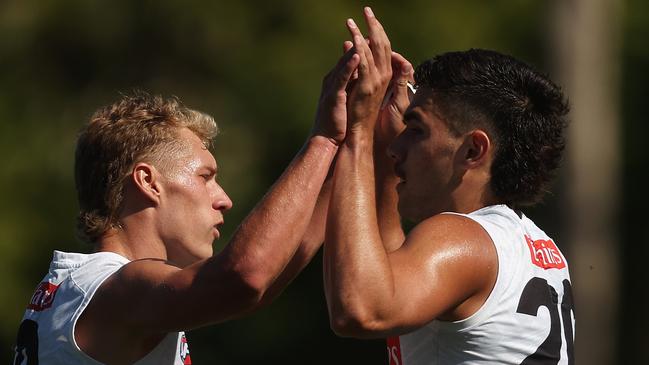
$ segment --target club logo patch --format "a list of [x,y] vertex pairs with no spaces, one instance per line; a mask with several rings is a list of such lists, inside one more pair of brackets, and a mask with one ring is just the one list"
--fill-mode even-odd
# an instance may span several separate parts
[[180,346],[179,350],[180,358],[182,362],[183,365],[190,365],[192,364],[190,354],[188,342],[184,333],[183,333],[180,340]]
[[52,306],[57,289],[60,287],[49,282],[42,282],[36,289],[33,295],[27,308],[36,311],[42,311]]
[[542,240],[544,239],[534,240],[529,236],[525,234],[525,238],[530,251],[532,263],[535,265],[544,269],[562,269],[566,267],[566,263],[556,245],[552,240]]
[[397,336],[387,338],[387,345],[388,361],[389,365],[401,365],[403,364],[401,355],[400,340],[398,336]]

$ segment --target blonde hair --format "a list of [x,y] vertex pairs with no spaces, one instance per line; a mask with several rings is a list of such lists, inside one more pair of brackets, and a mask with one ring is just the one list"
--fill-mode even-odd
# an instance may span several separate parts
[[177,137],[180,129],[187,128],[197,135],[207,147],[218,132],[218,128],[212,116],[185,107],[176,97],[165,98],[138,91],[130,95],[125,95],[117,102],[99,109],[92,116],[78,137],[75,155],[75,180],[80,210],[77,221],[77,234],[81,240],[91,243],[95,242],[111,228],[119,226],[118,217],[123,205],[124,184],[136,163],[149,162],[164,170],[177,151],[184,149]]

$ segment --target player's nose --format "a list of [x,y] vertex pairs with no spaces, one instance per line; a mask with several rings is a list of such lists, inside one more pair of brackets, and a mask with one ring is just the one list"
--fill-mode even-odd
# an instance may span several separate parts
[[213,201],[212,203],[213,209],[217,210],[226,211],[232,208],[233,204],[232,200],[231,200],[227,194],[221,186],[217,184],[217,189],[214,195]]

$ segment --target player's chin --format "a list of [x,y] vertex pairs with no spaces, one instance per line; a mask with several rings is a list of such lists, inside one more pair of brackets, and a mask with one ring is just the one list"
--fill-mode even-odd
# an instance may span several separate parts
[[198,262],[208,259],[213,256],[213,251],[211,247],[208,249],[202,250],[199,252],[193,252],[187,263],[183,266],[185,267],[189,266]]
[[197,256],[198,259],[201,260],[209,258],[213,256],[213,246],[211,241],[210,243],[201,248],[201,249]]
[[196,247],[192,250],[191,254],[193,261],[192,263],[207,259],[213,256],[213,240],[209,239],[206,239],[205,242],[198,247]]

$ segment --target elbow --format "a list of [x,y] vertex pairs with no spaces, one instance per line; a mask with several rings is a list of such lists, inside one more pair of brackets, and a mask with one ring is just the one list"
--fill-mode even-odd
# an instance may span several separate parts
[[260,303],[268,287],[263,280],[254,274],[240,276],[240,281],[243,293],[247,303],[249,303],[250,306],[255,307]]
[[330,316],[330,326],[333,332],[340,337],[348,337],[360,339],[369,339],[382,337],[386,330],[386,322],[379,318],[378,316],[365,312],[355,311],[357,312],[345,311],[344,312],[334,313],[332,312]]
[[262,306],[264,297],[270,286],[271,280],[257,270],[244,270],[241,268],[234,268],[231,272],[231,278],[230,283],[231,291],[231,300],[237,303],[239,314],[244,314],[255,310]]
[[338,336],[342,337],[346,337],[359,338],[358,336],[364,331],[361,330],[367,326],[363,326],[363,322],[358,320],[358,318],[348,316],[340,315],[333,316],[333,314],[330,318],[330,326],[333,332]]

